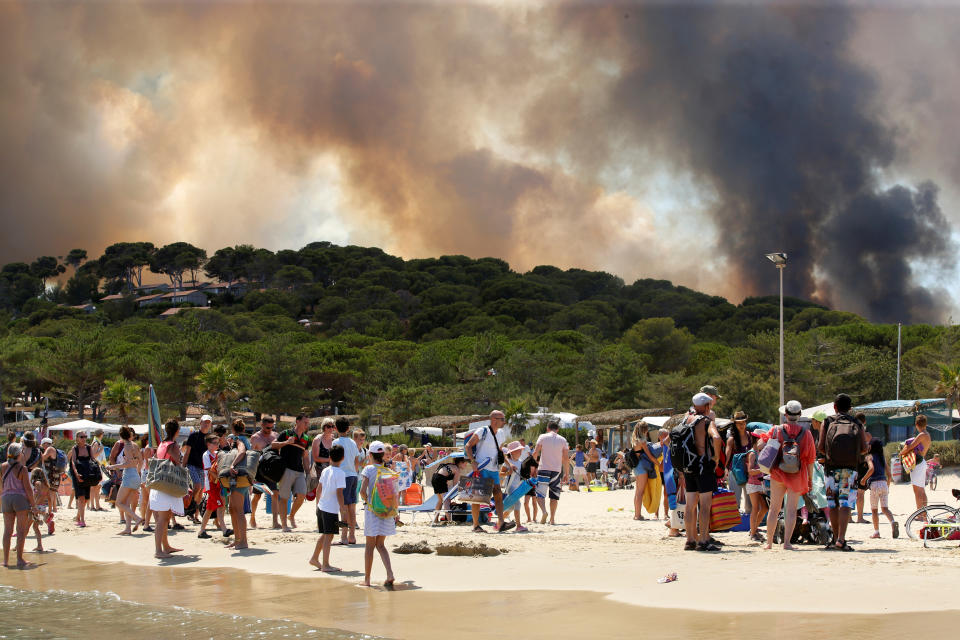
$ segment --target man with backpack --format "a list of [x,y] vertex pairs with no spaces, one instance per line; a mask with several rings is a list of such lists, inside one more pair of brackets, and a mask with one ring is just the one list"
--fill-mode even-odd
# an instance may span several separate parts
[[834,539],[826,545],[825,550],[855,551],[847,543],[845,537],[851,511],[855,507],[857,494],[857,468],[863,455],[867,453],[868,447],[863,426],[856,418],[849,413],[852,407],[852,399],[846,394],[841,393],[836,396],[834,404],[835,415],[829,416],[823,422],[817,447],[818,457],[824,465],[826,497]]
[[716,449],[719,445],[720,437],[713,420],[709,417],[712,401],[711,396],[701,392],[692,397],[693,410],[670,433],[670,455],[673,466],[683,472],[686,495],[685,515],[686,531],[686,543],[684,549],[692,551],[719,551],[720,547],[710,540],[710,519],[713,491],[717,488],[716,463]]

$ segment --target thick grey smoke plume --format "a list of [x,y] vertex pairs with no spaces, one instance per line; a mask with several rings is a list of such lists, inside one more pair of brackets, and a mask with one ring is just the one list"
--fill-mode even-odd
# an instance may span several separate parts
[[[788,251],[787,294],[813,297],[878,320],[942,320],[949,299],[917,282],[918,265],[927,277],[952,264],[949,228],[932,186],[896,185],[896,165],[904,156],[872,72],[849,51],[858,15],[846,9],[575,4],[513,5],[305,3],[77,3],[0,3],[0,212],[4,261],[83,246],[94,253],[117,240],[190,241],[210,249],[241,242],[280,248],[316,240],[318,210],[331,206],[353,242],[378,245],[406,257],[452,253],[501,256],[521,270],[543,263],[604,269],[630,277],[664,277],[732,297],[773,292],[775,276],[763,253]],[[674,177],[668,189],[680,219],[659,221],[645,199],[650,184],[665,173]],[[709,265],[673,258],[702,240]],[[316,186],[327,181],[338,202],[314,205]]]
[[820,299],[880,321],[944,319],[947,296],[916,283],[912,265],[925,262],[934,271],[949,264],[958,249],[949,239],[950,228],[937,203],[937,189],[933,185],[884,187],[880,183],[898,152],[895,128],[883,123],[882,98],[869,72],[850,61],[848,47],[855,17],[844,8],[742,8],[695,6],[683,8],[652,8],[637,12],[619,10],[599,27],[588,11],[567,15],[567,25],[590,24],[584,43],[602,33],[616,34],[623,46],[618,53],[625,67],[610,99],[611,109],[637,142],[660,150],[680,168],[690,170],[715,188],[713,216],[725,252],[746,292],[770,292],[770,270],[762,254],[781,249],[791,256],[785,273],[787,293]]

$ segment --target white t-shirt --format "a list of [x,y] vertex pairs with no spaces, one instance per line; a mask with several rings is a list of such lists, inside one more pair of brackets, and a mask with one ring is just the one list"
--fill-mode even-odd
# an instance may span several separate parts
[[209,450],[204,453],[202,457],[204,476],[204,491],[210,491],[209,480],[209,476],[208,472],[214,463],[214,460],[217,454],[217,451],[211,452]]
[[321,474],[319,481],[322,488],[321,496],[317,503],[317,510],[329,513],[340,513],[340,508],[337,493],[337,489],[346,489],[346,476],[343,470],[339,467],[331,465],[325,468]]
[[567,457],[567,452],[569,449],[568,443],[564,437],[553,431],[549,431],[539,436],[536,445],[540,447],[541,453],[538,469],[544,471],[548,471],[559,472],[563,470],[563,464]]
[[347,477],[356,477],[358,474],[355,465],[355,460],[359,455],[359,451],[357,446],[353,439],[347,436],[341,436],[334,440],[333,444],[342,446],[344,450],[344,459],[339,467]]
[[485,470],[494,471],[496,468],[497,454],[499,447],[498,443],[502,436],[497,436],[490,427],[482,427],[475,432],[478,438],[478,442],[475,457],[478,467]]

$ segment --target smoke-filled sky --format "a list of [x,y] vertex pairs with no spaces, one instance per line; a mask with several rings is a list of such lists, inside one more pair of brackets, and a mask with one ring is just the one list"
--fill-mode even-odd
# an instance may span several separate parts
[[881,321],[947,321],[960,303],[954,296],[960,195],[960,93],[955,66],[960,57],[960,6],[755,5],[517,2],[457,3],[52,3],[3,1],[0,12],[0,263],[84,247],[94,256],[113,241],[192,242],[209,250],[242,242],[279,250],[319,240],[377,246],[407,258],[453,253],[504,258],[520,271],[542,264],[607,270],[629,281],[639,277],[663,278],[737,301],[748,295],[776,293],[777,275],[763,253],[785,250],[791,257],[784,278],[786,294],[807,297]]

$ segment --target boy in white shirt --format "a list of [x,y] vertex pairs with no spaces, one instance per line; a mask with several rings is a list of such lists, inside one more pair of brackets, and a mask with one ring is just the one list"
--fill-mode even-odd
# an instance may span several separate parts
[[[319,479],[317,510],[317,519],[320,535],[309,563],[324,572],[339,572],[339,568],[331,566],[329,562],[330,547],[334,536],[338,533],[340,516],[341,512],[344,508],[344,491],[346,487],[346,474],[340,467],[345,455],[344,447],[335,443],[329,450],[330,465],[323,470]],[[322,563],[318,560],[322,550]]]

